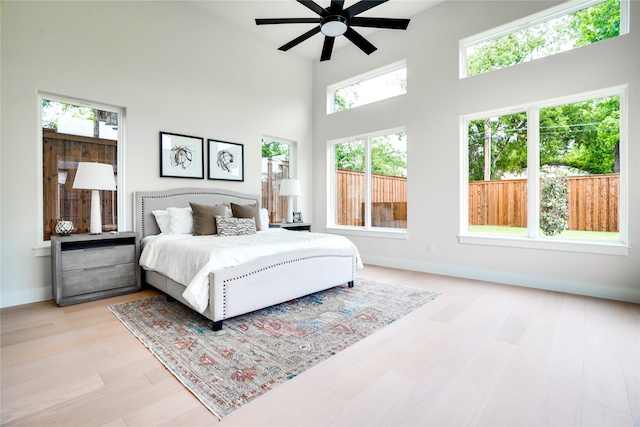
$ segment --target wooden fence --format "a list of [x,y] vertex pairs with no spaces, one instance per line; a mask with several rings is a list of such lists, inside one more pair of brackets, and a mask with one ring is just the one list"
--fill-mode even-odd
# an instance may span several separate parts
[[[104,139],[72,135],[43,130],[43,202],[44,240],[49,240],[53,223],[56,219],[71,220],[79,233],[85,233],[89,232],[91,190],[76,190],[72,188],[78,162],[85,161],[117,164],[117,141]],[[103,231],[117,230],[117,191],[101,191],[100,194]]]
[[262,183],[261,193],[262,197],[261,206],[267,210],[269,214],[269,218],[271,223],[279,222],[286,218],[289,197],[278,196],[279,189],[278,184],[281,179],[289,178],[289,161],[274,161],[271,159],[263,158]]
[[[372,186],[371,191],[372,195],[372,226],[379,227],[406,228],[407,212],[406,178],[373,174],[372,179]],[[365,185],[363,172],[344,170],[338,170],[336,174],[337,188],[337,224],[341,225],[364,226]]]
[[[568,196],[569,230],[579,230],[617,232],[619,228],[618,220],[619,182],[619,174],[576,176],[568,178],[569,198]],[[527,227],[527,186],[526,179],[512,179],[514,180],[474,181],[469,183],[469,224],[520,227]],[[407,207],[406,178],[381,175],[372,175],[372,225],[378,227],[406,227]],[[337,186],[337,224],[341,225],[364,226],[364,173],[345,170],[338,170],[336,174]]]
[[[567,178],[567,183],[569,191],[568,204],[568,230],[619,232],[618,220],[619,216],[619,174],[602,175],[575,176]],[[513,180],[487,181],[474,181],[469,183],[469,225],[485,225],[519,227],[527,227],[527,186],[526,179],[515,179]]]

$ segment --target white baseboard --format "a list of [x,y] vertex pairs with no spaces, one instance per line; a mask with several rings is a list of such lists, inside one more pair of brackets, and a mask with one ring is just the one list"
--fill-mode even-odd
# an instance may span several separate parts
[[0,308],[16,306],[35,302],[44,301],[52,299],[52,290],[50,286],[48,287],[34,288],[25,290],[2,292],[0,303]]
[[636,303],[640,303],[640,289],[627,289],[595,284],[590,284],[564,280],[550,277],[528,275],[516,273],[459,266],[453,265],[439,264],[375,256],[369,256],[361,254],[364,263],[368,264],[430,273],[463,278],[493,282],[502,284],[526,287],[609,299]]

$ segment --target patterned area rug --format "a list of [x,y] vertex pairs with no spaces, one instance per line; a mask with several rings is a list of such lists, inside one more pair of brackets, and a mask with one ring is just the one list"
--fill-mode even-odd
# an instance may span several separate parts
[[353,288],[341,286],[231,319],[225,320],[221,331],[212,332],[210,321],[177,301],[167,302],[164,295],[137,301],[112,305],[108,307],[137,338],[212,412],[221,419],[260,396],[401,317],[427,302],[435,299],[440,294],[420,289],[359,279]]

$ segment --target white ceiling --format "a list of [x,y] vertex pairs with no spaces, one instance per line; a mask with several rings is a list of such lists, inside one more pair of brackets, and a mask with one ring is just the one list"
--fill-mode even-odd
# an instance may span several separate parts
[[[315,17],[319,16],[295,0],[191,0],[195,4],[229,20],[273,42],[275,49],[301,35],[319,24],[284,24],[259,26],[255,24],[255,18],[286,18]],[[390,0],[357,16],[363,16],[387,18],[409,18],[445,0]],[[287,51],[314,60],[319,60],[324,39],[321,34],[317,34]],[[355,30],[365,37],[377,31],[402,31],[385,29],[379,30],[370,28],[354,27]],[[350,43],[345,37],[338,37],[335,42],[334,51]],[[317,4],[324,8],[329,6],[331,0],[314,0]],[[344,5],[345,9],[358,2],[358,0],[346,0]]]

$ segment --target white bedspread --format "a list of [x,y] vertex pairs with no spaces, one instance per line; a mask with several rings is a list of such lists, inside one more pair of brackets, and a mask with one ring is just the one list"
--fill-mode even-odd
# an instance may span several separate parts
[[[203,313],[209,302],[209,272],[231,267],[265,256],[303,249],[316,248],[353,248],[357,249],[353,243],[345,237],[331,234],[302,232],[274,229],[247,236],[224,237],[214,236],[196,236],[181,234],[164,234],[146,237],[143,241],[143,248],[139,264],[145,269],[156,271],[182,284],[188,284],[182,295],[198,312]],[[362,268],[362,263],[358,253],[358,269]]]

